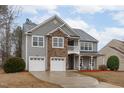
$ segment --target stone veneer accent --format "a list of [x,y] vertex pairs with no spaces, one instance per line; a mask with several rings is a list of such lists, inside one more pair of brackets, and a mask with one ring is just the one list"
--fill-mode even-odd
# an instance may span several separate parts
[[[68,38],[66,34],[59,30],[56,31],[52,33],[50,33],[50,35],[48,37],[48,43],[47,47],[48,53],[47,52],[48,56],[48,70],[50,70],[50,58],[53,57],[66,57],[66,61],[67,61],[68,55],[68,48],[67,50],[68,46]],[[53,36],[64,37],[64,48],[52,48],[52,37],[55,37]]]

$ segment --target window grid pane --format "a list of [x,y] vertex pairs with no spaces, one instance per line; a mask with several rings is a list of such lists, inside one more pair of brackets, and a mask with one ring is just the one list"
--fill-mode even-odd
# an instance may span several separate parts
[[88,51],[91,51],[93,49],[92,42],[82,42],[81,45],[80,49],[86,51],[84,50]]
[[38,38],[37,37],[33,37],[33,40],[34,42],[38,40]]
[[39,47],[43,46],[44,41],[43,43],[43,37],[37,36],[38,37],[33,37],[33,46],[41,46]]
[[37,42],[33,42],[33,46],[37,46],[39,44]]
[[53,38],[53,46],[56,47],[60,48],[64,46],[64,43],[63,38],[59,37],[55,38]]

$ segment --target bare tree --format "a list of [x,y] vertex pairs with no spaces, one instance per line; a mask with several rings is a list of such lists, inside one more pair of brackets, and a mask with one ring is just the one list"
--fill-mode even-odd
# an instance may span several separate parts
[[22,45],[22,37],[23,31],[21,27],[19,26],[13,31],[12,36],[12,40],[15,47],[15,53],[14,53],[16,57],[21,57]]
[[12,42],[12,28],[14,21],[17,16],[19,12],[19,11],[16,10],[16,7],[10,6],[0,6],[1,9],[0,10],[1,14],[0,12],[0,22],[1,20],[0,29],[1,39],[0,43],[1,45],[2,55],[4,56],[2,60],[3,60],[3,61],[7,59],[11,56]]

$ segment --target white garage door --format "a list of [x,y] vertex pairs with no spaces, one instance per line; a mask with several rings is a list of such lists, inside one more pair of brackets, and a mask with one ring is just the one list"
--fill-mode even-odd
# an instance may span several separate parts
[[51,62],[50,66],[50,70],[53,71],[65,71],[66,69],[66,63],[65,59],[66,61],[65,57],[51,57],[51,61],[50,64]]
[[43,57],[36,56],[32,56],[30,57],[29,58],[29,71],[45,71],[45,58]]

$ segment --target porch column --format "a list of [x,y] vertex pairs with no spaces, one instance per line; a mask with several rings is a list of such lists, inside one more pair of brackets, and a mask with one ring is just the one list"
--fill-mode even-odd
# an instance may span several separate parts
[[103,57],[103,65],[105,65],[105,57],[103,55],[102,59]]
[[78,70],[80,70],[80,54],[79,57],[79,61]]
[[90,61],[91,70],[93,70],[93,64],[92,66],[93,62],[93,56],[91,56],[91,63]]
[[78,52],[80,56],[80,40],[78,40]]

